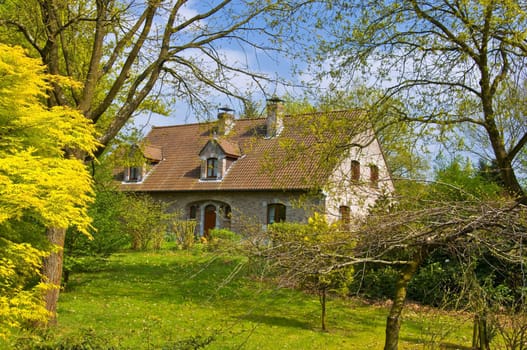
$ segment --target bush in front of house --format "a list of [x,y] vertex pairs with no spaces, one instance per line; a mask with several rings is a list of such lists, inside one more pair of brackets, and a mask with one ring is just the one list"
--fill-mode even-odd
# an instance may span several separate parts
[[209,238],[207,242],[209,250],[214,251],[220,250],[225,251],[231,251],[235,249],[238,244],[241,240],[241,236],[233,231],[223,228],[216,228],[209,231]]

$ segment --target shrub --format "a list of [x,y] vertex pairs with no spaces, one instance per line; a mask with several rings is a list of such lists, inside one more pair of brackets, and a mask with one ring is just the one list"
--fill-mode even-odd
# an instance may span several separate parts
[[231,251],[236,248],[236,246],[241,240],[241,236],[234,232],[227,229],[220,229],[216,228],[209,231],[210,237],[208,243],[209,250],[218,251]]
[[361,269],[357,270],[353,280],[350,286],[350,291],[370,299],[388,299],[393,298],[395,291],[395,286],[399,272],[390,266],[381,266],[379,267],[367,265]]
[[171,232],[175,240],[179,247],[183,249],[187,249],[191,248],[194,244],[196,239],[195,234],[195,230],[197,224],[195,220],[181,220],[177,219],[173,221],[171,228]]

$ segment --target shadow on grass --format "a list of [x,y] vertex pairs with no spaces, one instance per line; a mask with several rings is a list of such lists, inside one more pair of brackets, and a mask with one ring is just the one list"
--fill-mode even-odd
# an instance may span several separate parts
[[309,330],[313,329],[309,323],[290,318],[278,316],[272,316],[260,314],[249,314],[242,316],[238,317],[238,319],[243,320],[250,321],[256,323],[261,323],[273,326],[304,329]]
[[[67,292],[84,290],[93,295],[102,294],[110,294],[116,297],[126,297],[131,296],[148,301],[169,301],[174,302],[183,301],[204,302],[219,298],[242,293],[243,289],[239,278],[231,276],[232,271],[235,271],[240,263],[240,259],[226,258],[212,256],[207,259],[199,259],[194,258],[184,259],[159,256],[150,256],[146,262],[142,253],[129,253],[122,257],[116,256],[104,270],[93,273],[79,273],[73,275],[67,287]],[[244,275],[243,270],[239,275]]]

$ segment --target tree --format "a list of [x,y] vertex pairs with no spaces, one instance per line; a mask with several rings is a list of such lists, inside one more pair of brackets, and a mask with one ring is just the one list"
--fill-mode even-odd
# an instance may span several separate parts
[[[237,43],[250,46],[257,51],[271,49],[255,39],[254,33],[260,33],[265,38],[272,34],[259,19],[262,14],[278,6],[278,1],[236,1],[227,0],[199,3],[191,10],[183,0],[133,2],[113,0],[80,1],[54,0],[33,0],[23,1],[5,0],[0,8],[0,40],[4,42],[16,42],[30,50],[32,55],[40,57],[51,76],[68,76],[84,84],[66,88],[53,79],[47,97],[49,106],[67,106],[80,112],[86,120],[78,123],[85,126],[87,120],[94,123],[99,133],[97,148],[93,155],[100,156],[125,124],[135,115],[145,110],[166,113],[165,105],[174,99],[184,98],[196,105],[205,105],[201,95],[210,89],[229,95],[236,95],[236,84],[231,78],[233,74],[245,74],[256,80],[263,79],[263,75],[252,73],[242,64],[234,64],[220,50],[221,46]],[[62,266],[62,254],[58,253],[46,260],[43,273],[52,283],[59,284]],[[65,227],[51,225],[48,230],[48,238],[51,243],[63,247],[66,232]],[[82,160],[92,159],[81,146],[67,148],[67,154]],[[55,312],[58,295],[58,291],[47,298],[49,311]]]
[[[131,210],[130,205],[130,201],[126,195],[118,190],[115,185],[107,180],[95,183],[95,201],[89,206],[88,213],[93,220],[92,223],[93,229],[90,230],[91,237],[81,234],[74,228],[70,228],[67,233],[65,240],[64,253],[64,263],[62,284],[66,289],[71,272],[86,271],[94,271],[101,268],[109,256],[130,243],[125,228],[125,224],[122,218],[125,212]],[[101,181],[99,176],[96,181]]]
[[313,46],[318,54],[313,56],[320,66],[330,67],[320,75],[342,80],[360,77],[387,87],[385,97],[389,99],[396,97],[406,105],[404,109],[393,108],[393,114],[398,115],[401,122],[423,128],[436,127],[433,132],[442,141],[455,137],[457,146],[465,143],[467,150],[480,152],[488,146],[508,192],[514,196],[522,196],[524,192],[518,180],[516,164],[526,156],[527,128],[523,99],[525,67],[524,61],[527,54],[526,34],[527,15],[521,1],[442,1],[414,0],[392,2],[370,0],[366,1],[308,1],[304,12],[293,6],[298,21],[286,24],[301,27],[306,21],[314,24],[308,35],[310,42],[319,32],[322,43],[318,41]]
[[291,223],[275,223],[269,227],[269,232],[262,233],[261,241],[271,241],[266,245],[255,245],[256,250],[251,253],[265,260],[267,268],[277,275],[277,279],[281,285],[290,287],[295,286],[318,294],[321,306],[321,330],[327,330],[326,317],[326,304],[328,292],[337,292],[346,295],[348,286],[352,279],[353,273],[353,265],[337,268],[339,259],[338,255],[348,256],[352,253],[355,242],[351,234],[336,223],[329,224],[323,215],[316,213],[309,219],[307,224]]
[[[82,233],[89,235],[90,219],[87,213],[87,206],[92,200],[92,181],[82,161],[66,156],[64,149],[76,149],[91,155],[97,146],[94,126],[78,112],[70,108],[57,106],[49,108],[41,102],[48,96],[44,93],[52,83],[69,86],[71,81],[46,74],[40,60],[27,57],[23,49],[0,44],[0,221],[2,262],[0,277],[2,293],[2,313],[8,310],[9,317],[5,319],[9,326],[17,326],[17,318],[42,321],[42,315],[49,316],[41,311],[39,301],[40,293],[45,291],[48,296],[58,294],[58,286],[50,279],[44,279],[42,283],[32,287],[30,282],[37,272],[42,257],[60,254],[62,246],[33,247],[24,241],[26,236],[36,236],[40,235],[39,227],[45,226],[63,228],[74,226]],[[34,237],[31,241],[39,241]]]

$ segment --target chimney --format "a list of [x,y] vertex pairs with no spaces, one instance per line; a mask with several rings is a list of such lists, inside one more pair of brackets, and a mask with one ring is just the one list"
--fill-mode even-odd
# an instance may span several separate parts
[[280,135],[283,129],[283,123],[284,109],[283,100],[274,95],[273,97],[267,100],[267,104],[266,108],[267,112],[266,125],[266,138],[272,138]]
[[235,122],[234,116],[233,112],[234,110],[228,107],[221,107],[219,109],[217,125],[217,132],[219,136],[226,136],[233,130]]

